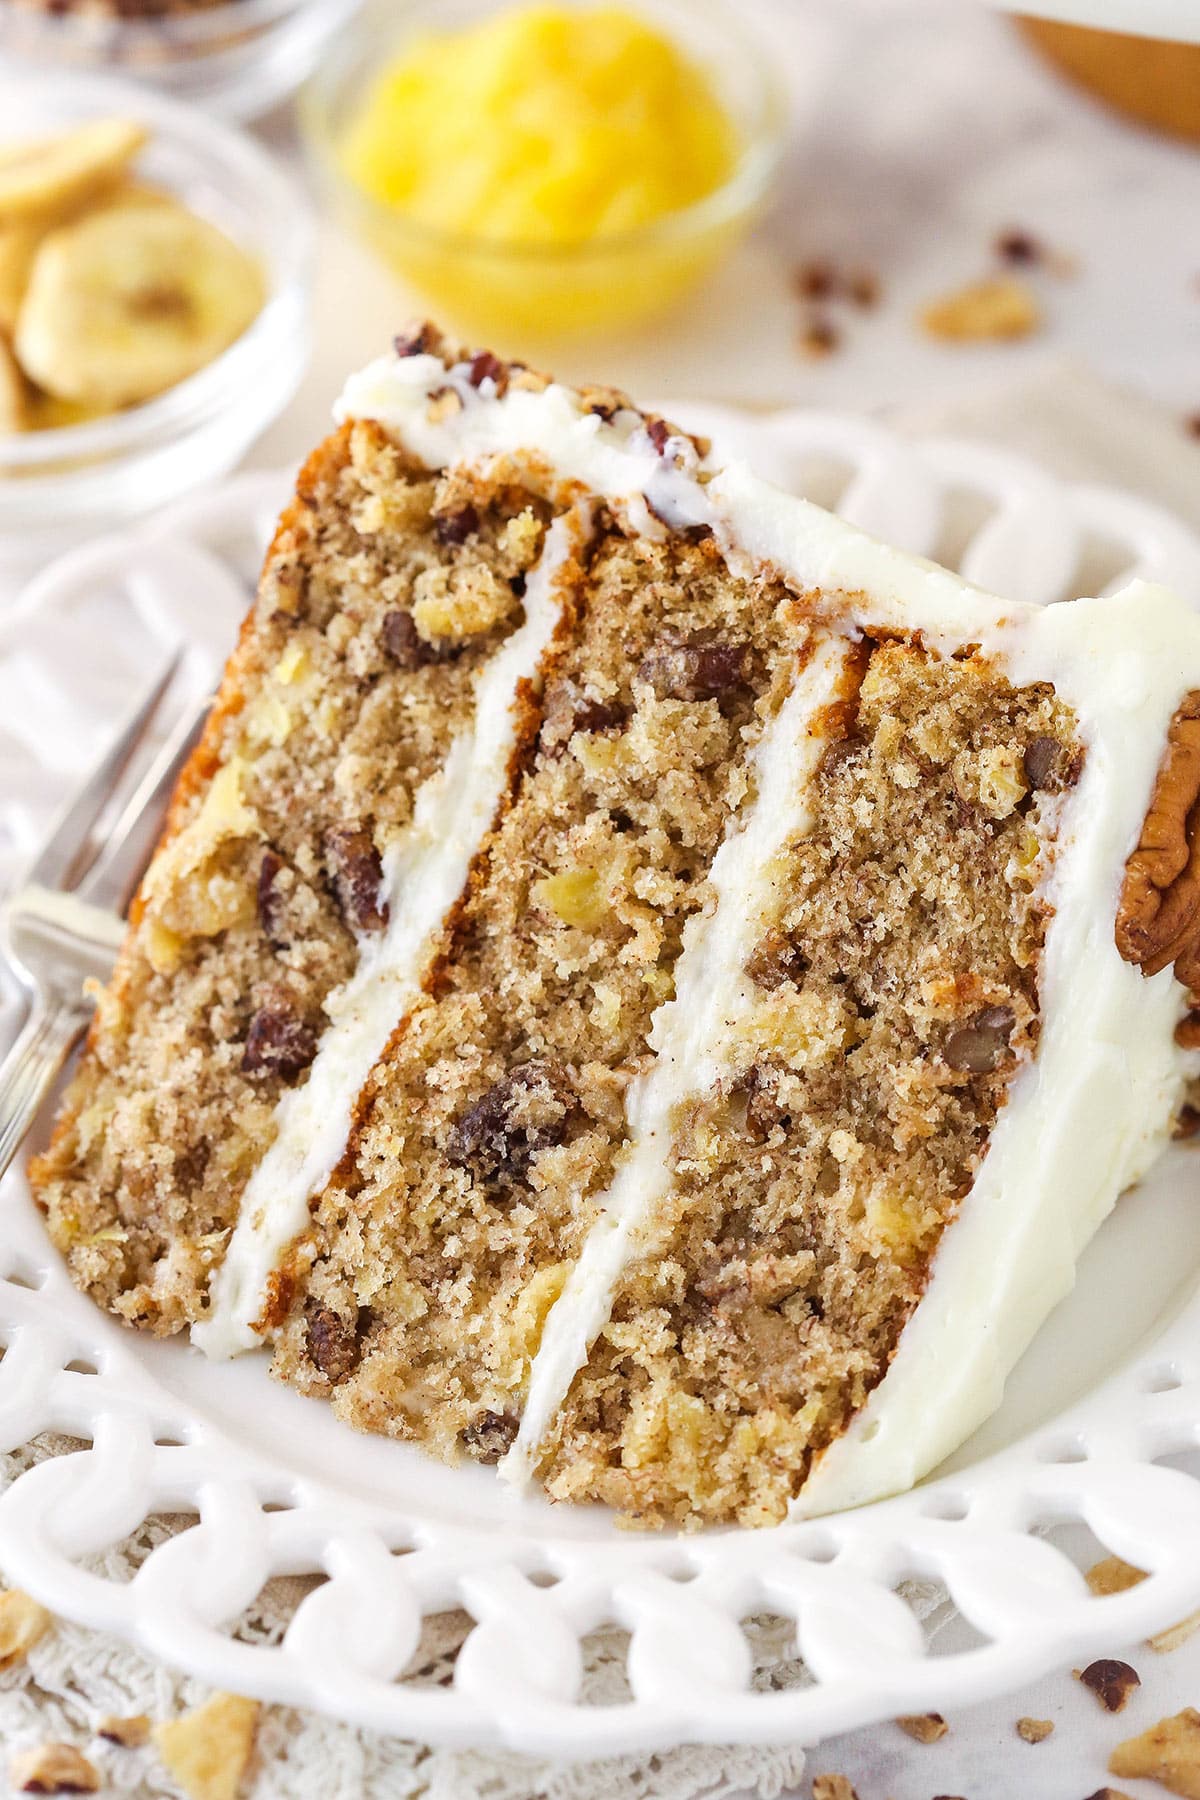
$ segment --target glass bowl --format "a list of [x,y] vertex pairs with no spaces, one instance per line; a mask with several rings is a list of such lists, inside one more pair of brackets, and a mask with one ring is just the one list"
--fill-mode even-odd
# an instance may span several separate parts
[[28,566],[82,536],[138,516],[231,469],[293,396],[308,361],[312,223],[307,203],[270,157],[246,136],[158,95],[103,78],[57,75],[39,82],[7,70],[0,73],[0,137],[18,139],[47,133],[91,116],[128,116],[142,121],[152,133],[136,164],[138,175],[173,192],[255,254],[263,271],[267,299],[242,336],[208,366],[147,402],[103,418],[61,428],[0,435],[0,564]]
[[474,333],[546,338],[607,327],[666,310],[714,266],[748,228],[765,201],[781,158],[788,108],[774,69],[737,10],[722,0],[636,0],[635,9],[681,46],[705,71],[738,130],[743,149],[728,180],[702,199],[637,230],[569,245],[502,243],[437,231],[403,216],[353,184],[340,167],[339,148],[347,125],[365,91],[387,61],[417,34],[458,28],[496,9],[485,0],[412,0],[400,7],[374,0],[342,35],[299,96],[300,123],[319,178],[342,216],[390,265],[428,297],[440,314]]
[[315,66],[325,46],[356,10],[360,0],[220,0],[219,4],[163,17],[121,17],[89,4],[77,11],[57,10],[53,0],[0,0],[0,57],[11,67],[24,62],[30,69],[104,72],[142,81],[175,98],[196,103],[215,117],[242,121],[260,116],[297,89]]

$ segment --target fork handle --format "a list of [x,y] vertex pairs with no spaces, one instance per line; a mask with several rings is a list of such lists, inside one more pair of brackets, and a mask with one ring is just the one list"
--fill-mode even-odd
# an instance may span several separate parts
[[26,1022],[0,1067],[0,1176],[6,1171],[88,1019],[92,1005],[80,997],[37,998]]

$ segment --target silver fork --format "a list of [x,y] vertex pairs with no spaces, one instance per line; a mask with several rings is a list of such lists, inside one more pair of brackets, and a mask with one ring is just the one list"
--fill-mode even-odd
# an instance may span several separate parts
[[206,708],[189,707],[176,722],[123,803],[120,797],[181,660],[176,654],[67,809],[28,874],[26,882],[0,911],[0,942],[11,969],[30,997],[27,1020],[0,1068],[0,1176],[6,1170],[90,1016],[93,1004],[84,982],[107,979],[126,928],[122,916],[154,847],[169,795],[194,742]]

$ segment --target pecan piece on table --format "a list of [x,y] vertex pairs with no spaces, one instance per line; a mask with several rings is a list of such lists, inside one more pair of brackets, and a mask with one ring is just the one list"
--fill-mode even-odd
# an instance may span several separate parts
[[1200,1712],[1193,1708],[1185,1708],[1179,1714],[1161,1719],[1141,1734],[1117,1745],[1109,1758],[1109,1771],[1114,1775],[1156,1781],[1187,1800],[1200,1800]]
[[1097,1698],[1106,1711],[1114,1713],[1123,1709],[1130,1695],[1140,1684],[1140,1678],[1130,1664],[1114,1659],[1098,1659],[1080,1671],[1078,1678]]
[[14,1790],[24,1793],[55,1795],[96,1793],[101,1785],[100,1776],[93,1764],[74,1746],[60,1742],[50,1742],[16,1756],[10,1765],[9,1778]]
[[150,1719],[146,1714],[124,1715],[109,1715],[102,1716],[95,1728],[98,1736],[122,1748],[139,1748],[148,1743],[150,1736]]
[[24,1660],[28,1652],[49,1630],[53,1622],[52,1613],[21,1590],[13,1588],[0,1592],[0,1671],[9,1669]]
[[924,1744],[931,1744],[946,1736],[949,1729],[944,1717],[940,1713],[932,1712],[927,1714],[898,1716],[895,1720],[897,1726],[915,1741]]

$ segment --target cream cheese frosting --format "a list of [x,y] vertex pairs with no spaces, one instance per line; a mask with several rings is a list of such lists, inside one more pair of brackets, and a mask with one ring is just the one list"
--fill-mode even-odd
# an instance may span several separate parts
[[[1165,590],[1140,584],[1113,598],[1050,607],[1039,617],[1036,641],[1015,645],[1005,660],[1012,680],[1049,680],[1076,712],[1086,752],[1083,774],[1062,808],[1054,866],[1043,891],[1054,912],[1046,933],[1039,978],[1041,1037],[1037,1057],[1016,1076],[978,1176],[938,1249],[926,1293],[903,1333],[891,1367],[847,1430],[819,1459],[793,1509],[802,1515],[849,1507],[911,1485],[962,1442],[998,1406],[1006,1377],[1054,1305],[1070,1290],[1080,1253],[1121,1192],[1136,1182],[1166,1144],[1186,1076],[1197,1069],[1197,1057],[1176,1048],[1173,1033],[1186,999],[1170,968],[1148,978],[1117,951],[1113,927],[1125,859],[1137,844],[1171,716],[1200,671],[1200,620]],[[1174,682],[1162,684],[1163,668],[1178,670]]]
[[[658,1062],[630,1090],[631,1149],[605,1197],[576,1269],[550,1312],[530,1375],[525,1417],[504,1473],[526,1479],[557,1408],[607,1316],[612,1296],[664,1177],[664,1151],[673,1107],[710,1081],[721,1057],[720,1021],[737,1009],[747,929],[761,910],[780,831],[802,831],[815,752],[798,730],[834,692],[849,638],[882,630],[913,637],[944,656],[975,646],[1016,684],[1047,681],[1075,712],[1087,754],[1082,779],[1062,802],[1044,895],[1052,909],[1040,970],[1040,1050],[1014,1079],[973,1186],[943,1236],[924,1297],[902,1334],[890,1368],[848,1430],[820,1458],[793,1510],[806,1514],[865,1502],[918,1480],[995,1408],[1007,1373],[1071,1280],[1080,1250],[1121,1193],[1163,1147],[1197,1056],[1177,1049],[1172,1035],[1186,998],[1170,970],[1148,979],[1119,956],[1112,931],[1124,862],[1137,843],[1171,718],[1187,690],[1200,685],[1200,618],[1166,590],[1138,583],[1115,597],[1040,608],[993,598],[939,567],[893,550],[809,503],[776,490],[740,465],[715,466],[687,439],[625,407],[601,417],[565,387],[499,386],[470,365],[421,354],[380,359],[348,382],[337,416],[377,420],[429,467],[510,456],[545,467],[548,484],[602,500],[639,532],[706,526],[738,573],[766,567],[791,584],[830,631],[757,745],[752,808],[731,830],[711,869],[716,906],[690,923],[677,969],[677,996],[656,1013],[651,1041]],[[216,1313],[195,1337],[215,1354],[256,1341],[253,1324],[270,1271],[303,1221],[307,1196],[336,1162],[369,1044],[385,1041],[371,988],[390,979],[366,959],[341,1000],[307,1085],[282,1101],[276,1147],[256,1174],[216,1289]],[[450,762],[420,819],[422,841],[401,852],[388,880],[414,893],[413,867],[442,870],[441,910],[465,877],[472,811]],[[334,1125],[316,1130],[311,1101],[326,1053]],[[391,960],[415,981],[421,960],[412,930]],[[464,841],[440,862],[436,840],[453,818]],[[429,404],[449,390],[456,404]]]

